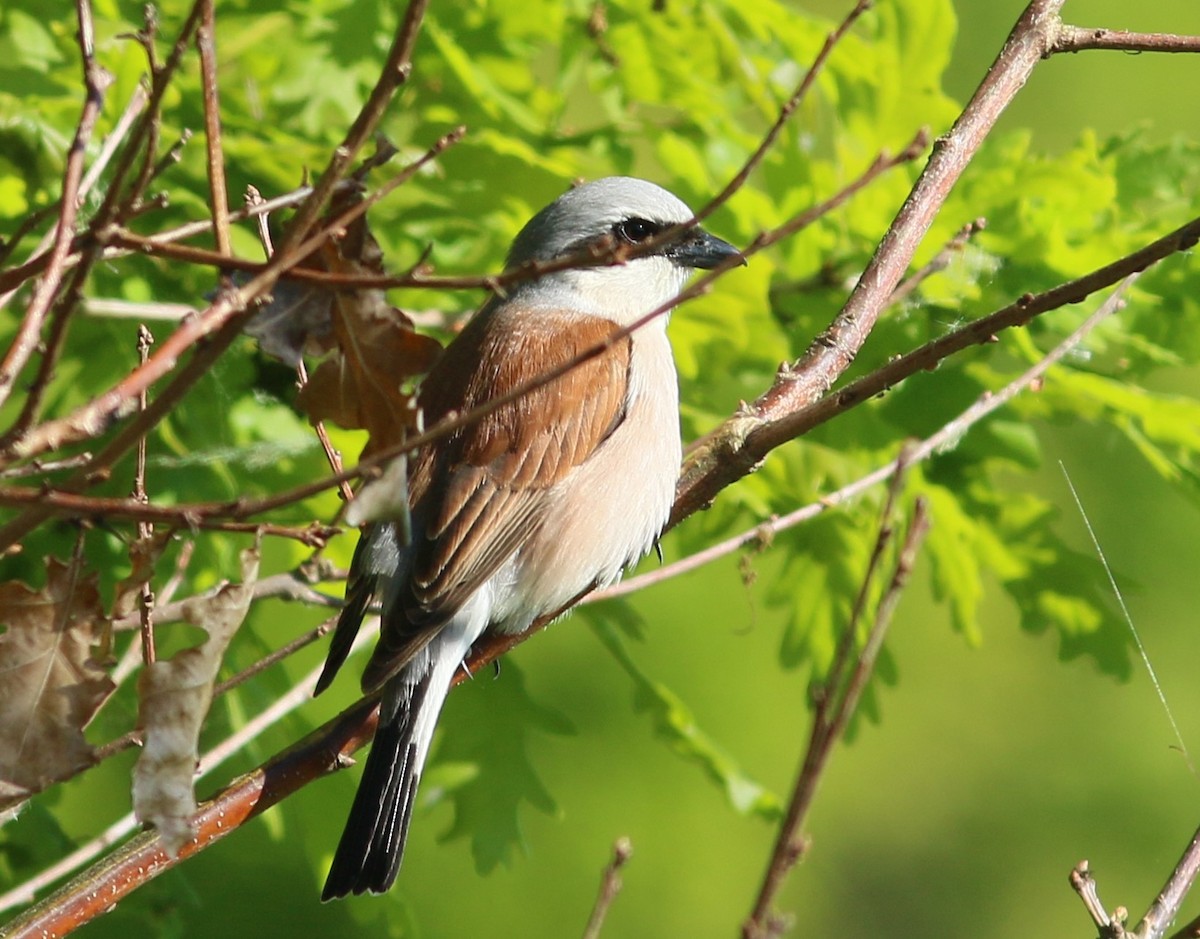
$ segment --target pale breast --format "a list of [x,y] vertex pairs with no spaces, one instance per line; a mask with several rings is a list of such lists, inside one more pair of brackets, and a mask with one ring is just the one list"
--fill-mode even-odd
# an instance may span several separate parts
[[625,566],[649,552],[669,517],[682,457],[679,429],[677,377],[663,321],[656,322],[635,334],[631,361],[629,403],[625,420],[595,454],[556,486],[539,531],[519,552],[499,578],[508,589],[494,616],[498,628],[506,632],[523,630],[535,617],[559,609],[592,583],[609,583],[618,577]]

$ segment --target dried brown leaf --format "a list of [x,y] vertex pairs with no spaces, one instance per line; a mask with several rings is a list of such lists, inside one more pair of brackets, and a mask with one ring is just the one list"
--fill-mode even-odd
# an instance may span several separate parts
[[[410,398],[402,389],[406,380],[427,371],[440,352],[440,343],[417,332],[407,315],[388,303],[385,292],[375,289],[329,291],[329,315],[334,348],[316,368],[300,395],[300,403],[313,421],[330,420],[342,427],[366,429],[370,434],[368,452],[397,443],[414,426],[415,414]],[[321,266],[330,272],[348,275],[382,274],[383,267],[380,249],[362,216],[350,224],[321,254]],[[331,207],[335,215],[359,196],[352,194]]]
[[134,771],[133,794],[134,812],[141,821],[155,824],[166,850],[174,856],[193,835],[190,820],[196,809],[193,780],[198,757],[198,735],[210,707],[216,678],[225,650],[250,609],[260,556],[257,545],[241,554],[242,583],[226,585],[208,596],[195,598],[184,604],[184,619],[207,630],[208,639],[202,644],[150,665],[139,675],[139,725],[144,732],[144,746]]
[[0,623],[5,627],[0,641],[0,808],[11,806],[56,781],[68,778],[93,763],[93,752],[82,731],[115,687],[95,657],[92,650],[105,641],[106,623],[94,574],[83,574],[77,565],[68,565],[50,557],[46,587],[36,591],[15,580],[0,585]]

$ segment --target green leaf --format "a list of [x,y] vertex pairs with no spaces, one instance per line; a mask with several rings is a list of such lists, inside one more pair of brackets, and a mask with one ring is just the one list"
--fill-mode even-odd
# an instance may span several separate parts
[[528,738],[533,731],[557,735],[572,735],[575,729],[560,713],[535,702],[528,695],[522,673],[515,663],[507,659],[499,676],[494,680],[486,674],[453,693],[442,717],[435,763],[457,767],[447,797],[455,812],[452,826],[440,837],[442,841],[469,836],[477,871],[488,874],[500,863],[510,864],[514,851],[527,852],[519,816],[520,805],[527,803],[549,815],[557,814],[557,806],[530,760]]
[[731,806],[741,814],[755,814],[773,820],[781,813],[778,798],[744,773],[731,755],[718,745],[697,725],[695,717],[684,701],[664,685],[648,676],[636,662],[616,628],[600,616],[588,617],[594,633],[634,683],[634,709],[651,716],[656,734],[677,754],[698,764],[709,778],[721,788]]

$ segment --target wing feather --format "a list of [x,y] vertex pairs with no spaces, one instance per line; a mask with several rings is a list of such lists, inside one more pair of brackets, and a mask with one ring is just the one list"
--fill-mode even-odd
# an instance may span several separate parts
[[485,308],[447,348],[421,388],[421,402],[428,427],[450,414],[466,411],[520,388],[543,374],[610,340],[610,346],[555,380],[498,408],[481,420],[422,450],[415,458],[410,478],[410,496],[416,532],[409,577],[389,606],[378,645],[362,679],[365,688],[377,687],[413,656],[534,531],[550,489],[601,447],[626,416],[631,342],[629,337],[613,338],[619,327],[610,320],[553,310],[524,310],[512,302]]

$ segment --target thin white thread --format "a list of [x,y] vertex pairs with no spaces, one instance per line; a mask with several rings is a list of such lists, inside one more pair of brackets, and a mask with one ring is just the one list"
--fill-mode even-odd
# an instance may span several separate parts
[[1123,616],[1177,741],[1178,748],[1193,775],[1197,773],[1172,710],[1118,585],[1111,567],[1102,549],[1101,545],[1067,469],[1060,459],[1059,464],[1070,492],[1073,498],[1120,607]]

